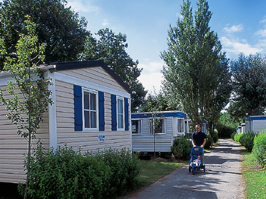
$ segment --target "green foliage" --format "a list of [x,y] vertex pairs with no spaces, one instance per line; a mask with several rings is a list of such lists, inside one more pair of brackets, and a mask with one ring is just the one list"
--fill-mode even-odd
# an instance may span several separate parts
[[192,127],[197,123],[201,123],[205,119],[212,123],[216,123],[219,117],[220,112],[227,103],[231,92],[230,76],[228,68],[228,60],[221,51],[222,47],[218,38],[217,34],[210,30],[209,23],[212,14],[209,10],[208,4],[206,0],[199,0],[195,14],[193,17],[192,11],[191,2],[188,0],[183,2],[181,9],[182,18],[179,18],[175,27],[170,27],[168,34],[168,50],[160,54],[165,63],[165,65],[162,71],[165,79],[163,83],[164,88],[168,95],[175,99],[178,99],[184,110],[192,121]]
[[[35,34],[36,24],[32,23],[29,18],[24,22],[26,25],[25,29],[28,31],[26,35],[21,34],[16,47],[16,52],[17,56],[16,59],[8,56],[6,58],[4,69],[9,72],[14,80],[8,81],[6,91],[14,96],[12,97],[5,98],[3,92],[1,91],[0,95],[2,103],[4,104],[9,112],[7,116],[12,122],[17,125],[18,129],[17,133],[24,137],[28,137],[30,133],[36,133],[37,129],[39,129],[39,125],[42,120],[43,114],[47,109],[48,105],[52,103],[51,99],[49,97],[51,93],[47,88],[50,83],[50,79],[45,79],[43,71],[37,67],[38,62],[44,59],[43,51],[44,52],[45,45],[38,46],[38,39]],[[7,53],[3,49],[0,53]],[[24,94],[21,97],[20,93]]]
[[204,148],[209,149],[212,143],[213,143],[213,139],[210,134],[207,134],[206,140],[206,144],[205,144]]
[[239,125],[239,121],[234,121],[234,118],[227,112],[223,112],[225,113],[221,113],[220,116],[218,123],[219,121],[219,123],[224,125],[225,126],[232,127],[230,128],[235,128]]
[[263,130],[263,131],[256,135],[254,139],[254,145],[253,150],[252,152],[256,159],[262,167],[266,168],[266,130]]
[[[48,63],[62,61],[68,61],[77,60],[78,54],[83,50],[83,46],[86,36],[90,34],[86,29],[87,23],[84,18],[79,19],[79,15],[66,6],[66,0],[23,0],[5,0],[0,8],[1,23],[0,24],[0,36],[4,39],[4,43],[8,56],[14,56],[17,42],[20,34],[26,34],[25,26],[26,14],[30,16],[32,21],[36,24],[36,32],[38,39],[38,45],[44,43],[46,44],[45,55],[45,62]],[[0,59],[0,70],[3,66],[4,59]]]
[[235,133],[236,130],[233,127],[224,125],[225,124],[218,123],[216,126],[216,128],[218,132],[218,137],[221,138],[230,138],[233,133]]
[[88,36],[84,45],[84,51],[80,55],[80,60],[103,60],[110,68],[113,72],[117,75],[130,87],[132,91],[136,91],[132,95],[132,106],[131,104],[132,111],[136,109],[140,104],[142,104],[147,91],[145,91],[143,86],[141,82],[137,78],[140,76],[142,69],[138,68],[138,61],[133,61],[126,51],[128,45],[126,42],[126,36],[121,33],[117,34],[117,35],[113,33],[109,28],[99,30],[96,34],[99,38],[98,40],[92,37],[93,36]]
[[265,83],[266,75],[266,59],[259,54],[246,56],[244,54],[240,54],[238,60],[233,61],[231,64],[232,73],[233,77],[233,85],[234,95],[233,97],[234,103],[230,106],[229,111],[232,116],[237,119],[242,119],[246,114],[251,115],[257,115],[262,114],[266,106],[266,81]]
[[218,139],[218,132],[214,132],[213,136],[212,136],[214,144],[215,143],[217,143]]
[[147,98],[144,103],[141,107],[141,112],[161,111],[176,110],[178,110],[178,107],[174,106],[171,106],[171,102],[169,101],[170,99],[166,96],[164,94],[161,90],[158,94],[155,91],[154,95],[150,94],[148,94]]
[[240,138],[244,135],[242,134],[237,134],[237,132],[234,136],[234,141],[239,142]]
[[175,157],[177,159],[181,158],[186,159],[188,159],[190,154],[190,151],[192,147],[192,143],[191,140],[187,139],[185,136],[181,136],[176,138],[175,139],[173,143],[173,146],[171,146],[171,151]]
[[[100,152],[94,156],[90,153],[82,154],[81,152],[77,152],[65,145],[64,147],[59,147],[54,153],[53,149],[46,151],[42,148],[42,144],[39,144],[30,162],[31,170],[29,174],[29,182],[28,193],[31,198],[45,198],[49,199],[56,198],[68,198],[75,199],[95,198],[99,199],[104,198],[115,198],[135,189],[138,184],[137,177],[139,173],[138,160],[134,155],[133,158],[128,150],[111,150]],[[20,184],[20,191],[23,192],[23,186]]]
[[240,144],[245,147],[248,152],[251,152],[253,148],[254,142],[254,138],[256,134],[253,132],[250,132],[246,133],[242,134],[242,135],[239,139]]

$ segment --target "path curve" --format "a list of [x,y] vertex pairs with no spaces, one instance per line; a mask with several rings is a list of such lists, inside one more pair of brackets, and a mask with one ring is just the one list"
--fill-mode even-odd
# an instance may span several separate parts
[[146,199],[150,198],[157,199],[225,199],[245,199],[244,190],[244,185],[241,173],[241,167],[242,157],[240,153],[241,148],[240,145],[228,140],[219,140],[220,145],[211,150],[210,153],[205,153],[206,174],[203,170],[199,171],[194,175],[188,172],[188,165],[176,170],[170,174],[160,179],[153,184],[141,190],[122,198],[123,199]]

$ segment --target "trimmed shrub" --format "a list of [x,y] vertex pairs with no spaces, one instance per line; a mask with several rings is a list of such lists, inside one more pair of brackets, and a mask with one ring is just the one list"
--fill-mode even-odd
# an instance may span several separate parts
[[234,136],[234,141],[239,142],[240,138],[244,135],[242,134],[237,134],[237,132]]
[[207,149],[210,148],[211,144],[213,143],[213,139],[210,134],[207,134],[206,141],[206,143],[204,147],[205,148]]
[[253,132],[247,132],[249,133],[242,134],[242,135],[239,139],[240,144],[245,147],[247,151],[251,152],[253,148],[254,142],[255,133]]
[[181,158],[185,159],[189,159],[191,149],[193,145],[192,146],[192,141],[184,136],[176,137],[173,143],[173,146],[171,146],[171,151],[175,157],[177,159]]
[[213,137],[212,135],[213,141],[215,144],[218,140],[218,132],[214,132]]
[[255,136],[254,141],[254,145],[252,153],[253,153],[256,159],[262,167],[266,168],[266,130],[263,130],[263,131]]
[[[40,143],[30,163],[31,170],[28,174],[29,178],[28,196],[37,199],[41,198],[46,199],[60,198],[71,199],[95,198],[99,199],[106,198],[116,198],[130,190],[133,190],[138,183],[136,178],[139,173],[138,161],[136,157],[131,155],[131,153],[127,150],[123,150],[119,151],[113,150],[104,151],[95,155],[89,153],[83,154],[79,151],[77,152],[65,145],[64,147],[60,147],[54,152],[52,149],[45,152]],[[20,185],[20,191],[23,195],[24,190],[22,185]]]
[[235,131],[232,135],[231,133],[231,139],[236,140],[234,138],[237,133]]

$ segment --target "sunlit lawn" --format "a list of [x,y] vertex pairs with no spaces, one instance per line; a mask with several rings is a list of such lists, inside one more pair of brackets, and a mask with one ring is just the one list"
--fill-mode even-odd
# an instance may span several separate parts
[[254,198],[262,199],[266,198],[266,170],[261,169],[261,168],[257,163],[252,153],[244,152],[241,154],[243,155],[242,172],[246,185],[246,193],[247,199],[256,199]]
[[146,186],[153,183],[157,180],[161,178],[170,173],[176,169],[186,164],[187,163],[182,163],[164,162],[157,162],[153,161],[141,160],[140,163],[141,169],[140,173],[139,178],[140,181],[142,186]]

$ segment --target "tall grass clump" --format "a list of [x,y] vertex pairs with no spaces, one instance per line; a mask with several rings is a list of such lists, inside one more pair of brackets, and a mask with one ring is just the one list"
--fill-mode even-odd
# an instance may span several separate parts
[[266,130],[263,130],[263,131],[256,135],[254,139],[254,145],[252,153],[253,153],[256,159],[262,167],[266,168]]
[[[48,152],[43,149],[40,143],[30,162],[29,181],[28,193],[29,197],[37,199],[55,199],[59,198],[70,199],[76,199],[95,198],[99,199],[110,198],[116,198],[121,195],[136,188],[138,182],[136,178],[139,173],[138,161],[136,157],[131,155],[131,153],[127,150],[111,150],[100,152],[95,155],[88,152],[83,154],[79,151],[77,152],[65,145],[64,147],[59,147],[55,152],[51,148]],[[23,192],[23,186],[20,185],[21,192]]]

